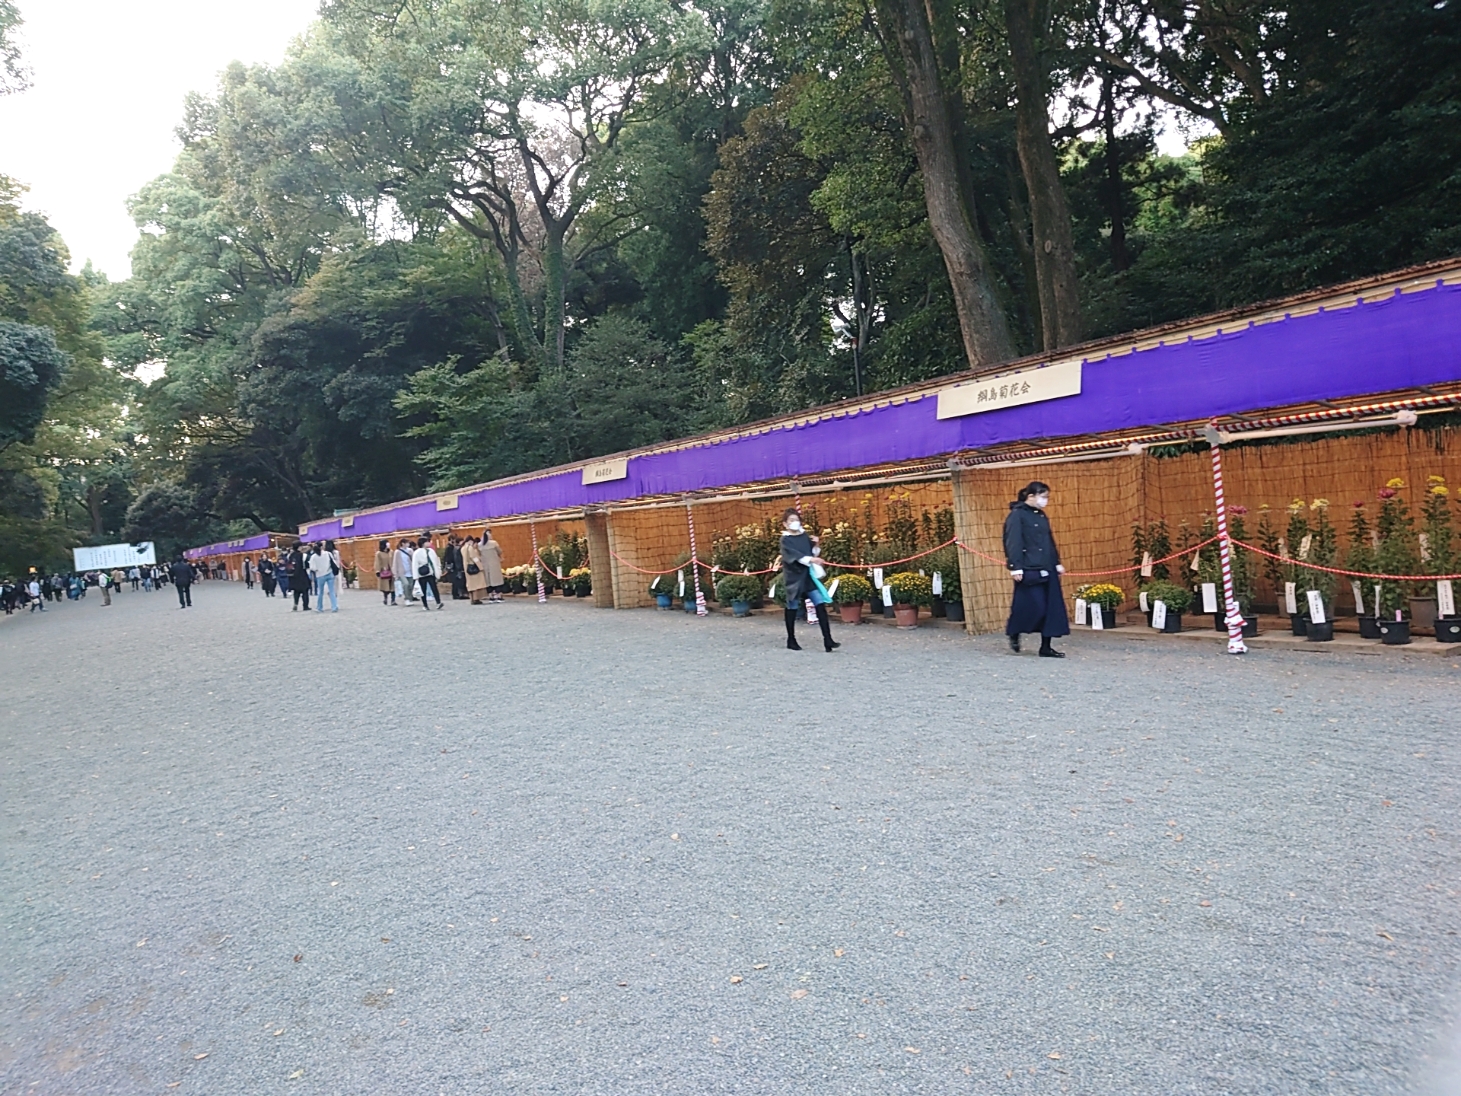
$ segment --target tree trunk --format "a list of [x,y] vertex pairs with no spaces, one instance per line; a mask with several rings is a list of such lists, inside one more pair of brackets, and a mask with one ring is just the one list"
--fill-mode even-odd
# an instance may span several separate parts
[[1110,243],[1114,269],[1118,272],[1126,271],[1130,264],[1126,241],[1123,202],[1124,183],[1122,179],[1120,153],[1115,131],[1114,74],[1108,69],[1103,81],[1102,96],[1102,110],[1104,127],[1107,209],[1111,224]]
[[1044,349],[1050,351],[1079,341],[1083,334],[1071,220],[1050,134],[1043,66],[1036,47],[1035,0],[1003,0],[1012,71],[1017,91],[1016,130],[1019,157],[1029,196]]
[[543,315],[543,349],[550,368],[561,377],[564,371],[565,329],[565,275],[564,242],[567,226],[561,226],[544,215],[545,239],[545,277]]
[[101,492],[97,484],[88,482],[86,498],[92,526],[92,535],[99,540],[102,536],[104,531],[101,510]]
[[945,89],[946,82],[957,86],[957,73],[949,74],[947,82],[940,70],[927,10],[922,0],[875,0],[884,48],[902,91],[907,127],[922,176],[930,227],[946,264],[969,366],[978,368],[1015,357],[1014,344],[989,263],[977,233],[973,195],[966,191],[955,134],[955,113],[962,105],[950,102]]

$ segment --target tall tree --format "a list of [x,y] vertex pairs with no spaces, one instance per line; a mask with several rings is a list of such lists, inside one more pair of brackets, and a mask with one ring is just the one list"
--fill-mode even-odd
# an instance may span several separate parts
[[907,129],[922,174],[929,224],[947,268],[968,364],[972,369],[1014,357],[1015,347],[992,266],[977,228],[977,208],[969,174],[967,150],[959,139],[963,121],[960,56],[952,0],[874,0],[877,30],[902,95]]

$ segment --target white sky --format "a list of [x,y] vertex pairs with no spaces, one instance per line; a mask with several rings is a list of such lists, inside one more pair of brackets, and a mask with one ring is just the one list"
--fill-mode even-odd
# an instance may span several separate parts
[[279,63],[292,40],[313,20],[319,0],[20,0],[23,61],[33,71],[30,90],[0,98],[0,172],[30,187],[22,205],[45,214],[65,240],[77,270],[88,260],[116,281],[130,276],[129,252],[138,234],[124,203],[150,179],[169,170],[180,147],[172,133],[182,118],[184,96],[190,91],[212,92],[222,69],[233,59],[249,63]]

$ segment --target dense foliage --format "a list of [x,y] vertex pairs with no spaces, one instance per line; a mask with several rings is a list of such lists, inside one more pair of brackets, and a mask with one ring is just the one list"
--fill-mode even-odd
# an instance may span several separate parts
[[[177,164],[134,196],[133,276],[123,284],[67,275],[61,242],[7,190],[0,206],[0,468],[6,536],[52,542],[126,535],[178,541],[269,527],[737,423],[996,360],[1453,254],[1461,240],[1461,5],[1421,0],[971,0],[721,0],[689,7],[662,0],[326,0],[317,23],[278,67],[236,65],[185,107]],[[6,37],[15,9],[0,0],[0,92],[22,85],[24,72]],[[1157,153],[1160,127],[1183,126],[1193,139],[1181,157]],[[144,392],[127,394],[132,369],[165,367]]]

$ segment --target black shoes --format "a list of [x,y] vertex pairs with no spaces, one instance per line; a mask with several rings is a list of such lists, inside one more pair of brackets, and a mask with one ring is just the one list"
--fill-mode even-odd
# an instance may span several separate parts
[[841,646],[839,642],[828,640],[824,645],[825,651],[829,653]]
[[1007,637],[1009,647],[1012,653],[1019,654],[1021,649],[1020,639],[1018,635],[1012,635]]
[[788,637],[786,646],[788,650],[793,650],[798,651],[803,650],[794,637]]
[[1066,658],[1065,653],[1056,650],[1052,647],[1046,646],[1042,646],[1038,653],[1039,657],[1054,658]]

